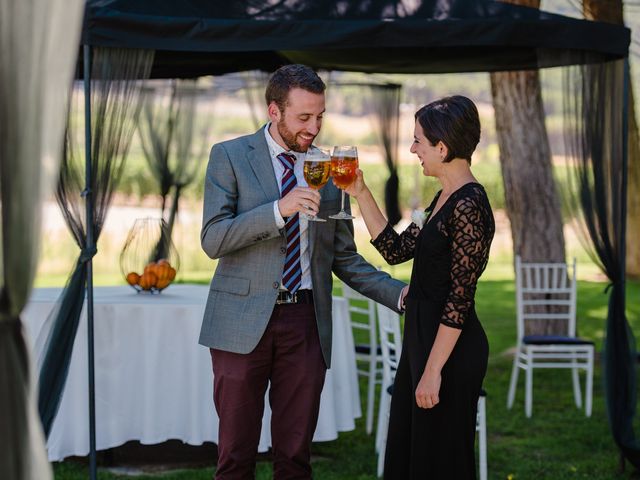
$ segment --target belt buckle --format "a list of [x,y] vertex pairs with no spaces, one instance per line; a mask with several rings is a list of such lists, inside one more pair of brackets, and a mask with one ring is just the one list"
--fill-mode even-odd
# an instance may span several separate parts
[[[293,293],[288,292],[290,291],[283,290],[278,293],[278,297],[276,299],[276,305],[288,304],[292,304],[297,303],[297,292]],[[281,298],[281,296],[285,297],[286,298]]]

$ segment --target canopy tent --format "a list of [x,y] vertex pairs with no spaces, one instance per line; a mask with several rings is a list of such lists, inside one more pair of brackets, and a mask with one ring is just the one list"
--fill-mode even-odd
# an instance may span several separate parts
[[518,70],[589,62],[593,57],[604,61],[627,56],[630,31],[615,25],[580,20],[495,1],[473,0],[384,0],[328,1],[293,0],[287,1],[251,0],[227,2],[212,2],[205,0],[188,0],[179,2],[146,0],[88,0],[83,31],[83,43],[95,46],[151,49],[156,51],[151,77],[181,78],[259,69],[271,72],[285,63],[303,63],[317,69],[386,73],[427,73]]
[[[428,73],[517,70],[576,64],[619,65],[628,55],[630,31],[624,27],[564,17],[529,8],[485,0],[361,0],[332,2],[324,0],[247,0],[221,3],[204,0],[87,0],[82,38],[85,63],[92,47],[155,50],[149,76],[159,78],[186,78],[255,69],[270,71],[284,64],[300,62],[317,69],[387,73]],[[620,375],[618,392],[625,392],[625,401],[615,405],[608,399],[613,434],[617,443],[636,466],[640,466],[640,452],[630,427],[635,408],[635,377]],[[616,309],[610,308],[609,323],[627,325],[624,310],[624,216],[618,213],[609,217],[615,223],[614,243],[621,246],[615,261],[620,267],[612,281],[617,294],[612,296]],[[622,106],[623,94],[622,76],[614,75],[597,94],[617,98],[598,111],[620,116],[625,121],[624,110],[606,107]],[[619,159],[625,157],[624,149],[616,149],[626,142],[626,129],[607,129],[604,121],[596,133],[610,137],[601,141]],[[620,328],[606,345],[626,351],[634,348],[625,329]],[[622,355],[606,371],[635,368],[630,362],[631,356]],[[626,185],[624,161],[610,162],[612,176],[622,177],[622,185]],[[88,312],[92,311],[91,260],[87,262],[88,278]],[[612,204],[617,208],[625,203],[625,187],[606,193],[623,195]],[[603,149],[587,148],[592,162],[598,162]],[[91,208],[87,208],[87,225],[93,225]],[[88,91],[89,70],[85,65],[84,76]],[[583,91],[590,83],[584,82]]]

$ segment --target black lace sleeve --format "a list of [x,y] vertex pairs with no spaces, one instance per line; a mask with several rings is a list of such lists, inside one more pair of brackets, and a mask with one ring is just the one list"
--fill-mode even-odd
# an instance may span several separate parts
[[389,223],[385,228],[375,239],[371,240],[372,245],[376,248],[387,262],[391,265],[398,264],[413,259],[416,244],[416,240],[420,232],[420,228],[415,223],[411,223],[401,234],[397,233]]
[[451,277],[451,288],[448,295],[441,322],[450,327],[461,329],[474,302],[475,293],[478,279],[485,268],[488,260],[490,247],[495,229],[493,217],[489,203],[484,192],[478,189],[475,195],[458,200],[447,222],[446,228],[451,239],[452,256]]

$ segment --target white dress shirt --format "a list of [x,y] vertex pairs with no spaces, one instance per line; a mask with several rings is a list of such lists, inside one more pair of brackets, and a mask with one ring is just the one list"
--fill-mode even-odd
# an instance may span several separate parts
[[[307,187],[303,172],[304,161],[306,154],[304,153],[284,150],[272,137],[269,132],[270,123],[268,123],[264,130],[266,139],[268,146],[275,175],[279,189],[281,186],[281,180],[285,170],[283,165],[276,156],[282,153],[288,153],[293,155],[297,158],[294,167],[294,173],[298,186]],[[300,289],[312,289],[312,282],[310,272],[310,261],[309,248],[308,227],[309,221],[301,215],[299,219],[300,233],[300,260],[302,272],[301,284]],[[273,205],[275,222],[277,227],[281,229],[285,227],[285,221],[280,212],[277,200]]]

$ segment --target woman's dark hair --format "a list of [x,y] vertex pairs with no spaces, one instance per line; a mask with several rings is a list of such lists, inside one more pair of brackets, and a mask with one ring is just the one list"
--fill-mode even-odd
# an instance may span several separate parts
[[284,111],[287,102],[289,91],[295,88],[300,88],[309,92],[319,94],[324,93],[326,86],[320,77],[309,67],[299,64],[292,64],[283,66],[274,72],[269,79],[265,93],[265,99],[268,106],[272,101],[276,103],[280,111]]
[[471,163],[471,157],[480,139],[481,130],[478,112],[476,106],[469,98],[459,95],[442,98],[426,105],[416,111],[415,118],[419,123],[426,138],[435,146],[440,140],[448,147],[448,155],[442,162],[449,162],[455,158],[462,158]]

